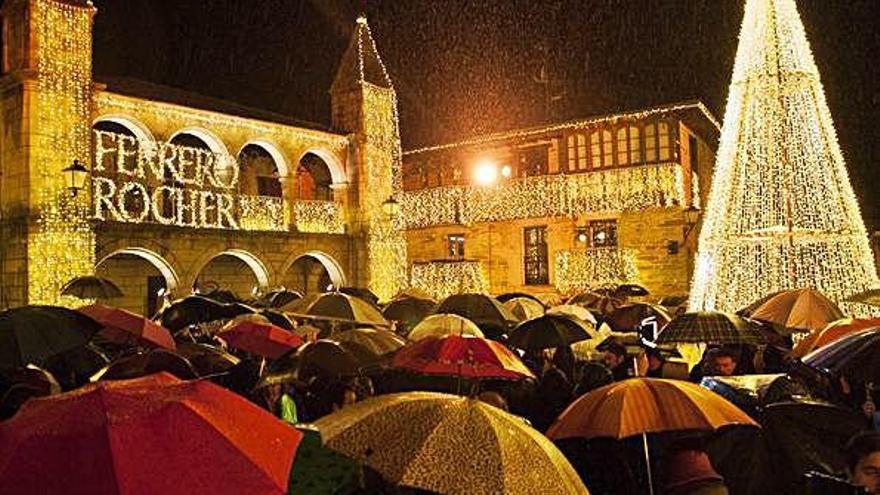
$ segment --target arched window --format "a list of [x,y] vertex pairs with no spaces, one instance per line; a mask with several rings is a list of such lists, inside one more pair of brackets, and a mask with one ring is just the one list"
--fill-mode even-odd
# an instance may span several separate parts
[[250,144],[243,148],[239,156],[240,172],[240,189],[243,194],[276,197],[282,197],[282,189],[277,166],[273,157],[262,146]]
[[657,147],[657,126],[653,123],[645,125],[644,132],[644,137],[645,159],[646,162],[651,163],[656,162],[658,158]]
[[332,200],[331,188],[332,180],[329,169],[324,161],[319,157],[312,153],[307,153],[300,162],[300,166],[297,173],[297,180],[298,198],[305,200],[322,200],[327,201]]

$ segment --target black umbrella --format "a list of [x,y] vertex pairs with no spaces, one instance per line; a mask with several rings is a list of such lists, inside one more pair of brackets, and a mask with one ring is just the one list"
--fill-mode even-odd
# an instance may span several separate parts
[[76,311],[61,307],[32,305],[20,307],[4,311],[0,315],[0,368],[16,368],[30,363],[41,365],[46,358],[85,345],[102,327],[92,319]]
[[254,309],[241,303],[224,304],[200,295],[191,295],[173,302],[161,311],[156,319],[166,328],[173,331],[179,330],[189,326],[224,319],[231,319],[239,315],[254,313]]
[[222,289],[219,288],[201,293],[202,296],[222,304],[229,304],[243,301],[239,296],[229,289]]
[[805,356],[801,362],[813,369],[823,370],[837,376],[845,376],[849,379],[854,379],[866,382],[880,383],[880,327],[873,327],[844,337]]
[[426,317],[431,314],[437,304],[433,301],[411,297],[404,297],[390,302],[383,310],[383,316],[388,320],[397,322],[401,333],[407,333]]
[[373,305],[374,306],[378,306],[379,301],[379,297],[370,290],[365,288],[351,287],[343,287],[338,289],[338,292],[352,296],[357,297]]
[[302,346],[297,353],[298,362],[296,372],[297,377],[304,382],[315,376],[321,376],[332,378],[357,375],[362,367],[373,363],[366,361],[367,357],[360,355],[345,344],[327,340],[320,340],[315,342],[308,343]]
[[73,296],[83,299],[104,299],[122,297],[123,293],[113,282],[107,279],[92,275],[77,277],[71,280],[64,285],[61,290],[61,295]]
[[497,300],[502,303],[505,303],[510,300],[521,297],[527,298],[535,301],[543,305],[544,305],[542,301],[533,295],[527,293],[521,292],[509,292],[496,296]]
[[510,345],[526,350],[535,350],[560,347],[569,345],[573,343],[589,339],[589,335],[580,323],[567,316],[554,314],[545,315],[528,320],[518,325],[510,334],[508,341]]
[[64,390],[71,390],[87,383],[92,375],[107,365],[110,361],[104,353],[99,349],[92,343],[82,346],[51,356],[44,361],[45,366],[58,380]]
[[274,325],[290,331],[295,331],[295,325],[287,316],[280,312],[266,309],[257,312]]
[[502,304],[492,297],[483,294],[469,293],[449,296],[435,309],[435,314],[456,314],[472,321],[482,328],[486,327],[496,330],[506,329],[517,322],[516,317],[507,310]]
[[660,333],[657,339],[657,343],[665,344],[680,343],[746,344],[761,344],[766,340],[760,330],[758,325],[734,314],[710,311],[686,313],[671,320]]
[[267,302],[269,307],[275,308],[279,308],[293,301],[304,298],[302,293],[287,289],[283,289],[270,292],[262,298]]
[[200,377],[227,372],[241,361],[239,358],[217,347],[201,343],[182,343],[177,346],[176,352],[190,361]]
[[198,374],[193,366],[187,359],[180,355],[164,349],[154,349],[147,352],[143,352],[123,357],[111,363],[92,377],[92,381],[129,379],[144,376],[163,371],[171,374],[181,379],[186,380],[198,378]]
[[642,286],[635,284],[623,284],[616,287],[613,292],[613,295],[620,297],[633,297],[646,296],[650,294],[648,290]]

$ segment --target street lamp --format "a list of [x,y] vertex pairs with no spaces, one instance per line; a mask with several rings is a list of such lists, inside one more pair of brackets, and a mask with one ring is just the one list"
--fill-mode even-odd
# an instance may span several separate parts
[[382,205],[382,208],[384,212],[389,218],[394,219],[399,215],[400,211],[400,203],[392,196],[385,200]]
[[71,191],[71,196],[76,197],[79,191],[85,188],[85,184],[90,171],[77,160],[74,160],[72,164],[61,171],[65,174],[67,188]]
[[474,180],[478,186],[491,186],[497,182],[499,173],[497,164],[489,160],[486,160],[479,162],[474,170]]
[[693,204],[687,208],[683,210],[685,224],[684,229],[684,240],[686,241],[689,236],[696,226],[699,220],[701,214],[701,210],[695,206]]

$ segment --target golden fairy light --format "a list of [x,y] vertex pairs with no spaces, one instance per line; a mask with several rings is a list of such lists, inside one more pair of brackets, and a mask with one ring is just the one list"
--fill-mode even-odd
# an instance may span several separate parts
[[466,293],[489,293],[489,283],[480,262],[454,260],[456,261],[442,261],[422,262],[413,264],[410,282],[411,286],[421,290],[430,295],[437,300],[441,300],[453,294]]
[[557,252],[555,258],[555,285],[562,294],[572,294],[601,287],[614,286],[626,283],[639,283],[639,277],[636,267],[634,254],[631,250],[616,248],[593,248],[586,250],[562,250]]
[[691,310],[737,310],[765,294],[780,289],[806,287],[816,288],[838,302],[855,292],[879,286],[866,232],[837,140],[821,81],[794,0],[747,0],[745,12],[716,165],[698,251],[690,301]]

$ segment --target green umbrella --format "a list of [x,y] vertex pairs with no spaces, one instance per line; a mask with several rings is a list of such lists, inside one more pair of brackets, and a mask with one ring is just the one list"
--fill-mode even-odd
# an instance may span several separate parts
[[78,312],[63,307],[34,305],[15,308],[0,313],[0,368],[16,368],[31,363],[40,365],[47,358],[84,345],[101,329],[100,325],[92,319]]
[[309,426],[301,426],[296,428],[304,434],[298,446],[294,461],[290,472],[288,494],[331,495],[345,493],[341,489],[354,483],[359,471],[356,461],[337,453],[330,449],[323,446],[320,432]]

